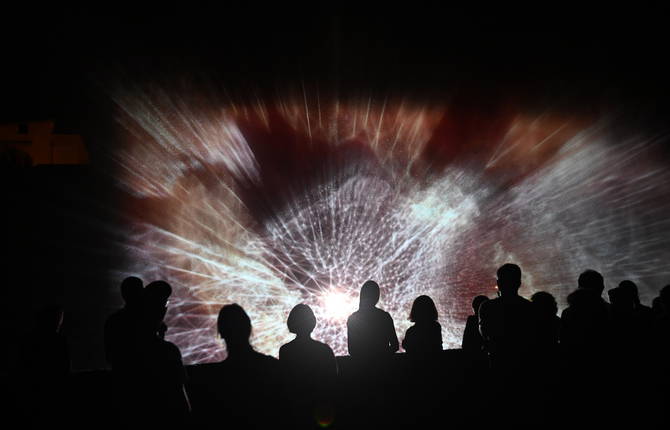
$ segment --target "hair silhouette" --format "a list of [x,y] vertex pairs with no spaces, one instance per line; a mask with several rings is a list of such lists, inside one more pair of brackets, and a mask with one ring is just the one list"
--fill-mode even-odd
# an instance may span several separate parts
[[217,323],[218,331],[221,337],[225,340],[229,355],[233,355],[242,350],[250,348],[249,342],[249,338],[251,334],[251,322],[249,317],[242,307],[235,303],[222,306],[218,316]]
[[295,339],[282,346],[279,351],[279,358],[283,376],[285,383],[287,398],[291,406],[291,410],[294,423],[300,428],[312,428],[319,423],[331,423],[333,418],[334,402],[332,393],[335,388],[337,373],[337,367],[334,354],[329,346],[311,338],[310,334],[316,325],[316,319],[310,307],[304,304],[298,304],[290,311],[287,321],[288,330],[297,335]]
[[137,355],[137,331],[140,326],[145,299],[144,294],[143,281],[136,277],[131,276],[124,279],[121,284],[120,290],[125,306],[112,314],[107,318],[104,328],[104,340],[106,361],[111,365],[113,370],[119,370],[123,367],[125,372],[131,366]]
[[511,263],[506,263],[497,270],[497,284],[502,295],[503,294],[510,293],[515,295],[521,284],[521,270],[519,266]]
[[415,299],[412,306],[409,319],[415,324],[407,330],[402,345],[406,352],[413,354],[426,355],[442,351],[441,325],[437,322],[438,316],[437,310],[433,301],[429,296],[423,295]]
[[369,280],[362,285],[360,293],[359,307],[372,307],[376,305],[379,300],[380,296],[380,289],[378,284],[375,281]]
[[195,425],[202,426],[225,421],[226,426],[233,428],[266,428],[271,421],[280,428],[285,399],[280,387],[278,361],[272,357],[256,352],[248,341],[252,332],[251,320],[246,312],[240,305],[234,303],[222,306],[218,314],[217,327],[219,335],[226,341],[227,358],[221,362],[198,365],[192,368],[190,374],[190,387]]
[[139,278],[133,276],[129,276],[122,281],[121,286],[121,295],[127,307],[128,306],[132,306],[139,305],[142,299],[143,285],[143,281]]
[[536,332],[537,336],[536,341],[537,348],[542,360],[554,362],[554,357],[558,352],[558,347],[560,331],[560,319],[557,315],[558,307],[556,300],[549,292],[540,291],[535,293],[531,297],[531,303],[535,309],[536,323]]
[[482,295],[478,295],[473,299],[472,304],[472,308],[475,315],[477,315],[480,307],[482,303],[487,301],[490,299],[486,296]]
[[380,289],[377,283],[371,280],[365,282],[361,289],[359,310],[353,313],[347,320],[347,327],[349,354],[353,357],[370,359],[374,357],[383,357],[395,352],[400,348],[392,318],[389,313],[375,307],[380,297]]
[[304,304],[297,304],[290,312],[287,321],[289,332],[299,335],[308,335],[312,332],[316,325],[316,319],[312,310],[310,307]]
[[462,349],[470,353],[478,354],[483,351],[484,343],[480,332],[478,312],[481,304],[489,300],[488,296],[478,295],[472,301],[473,315],[468,316],[463,334],[462,345]]
[[536,308],[540,311],[542,315],[551,316],[556,316],[558,310],[558,306],[556,300],[553,295],[547,292],[541,291],[534,293],[531,297],[531,302],[535,304]]
[[417,323],[418,322],[424,322],[437,321],[438,317],[438,313],[435,305],[433,301],[430,297],[425,295],[421,295],[415,299],[412,306],[409,317],[410,321]]
[[535,339],[536,319],[531,302],[517,294],[521,284],[521,268],[515,264],[508,263],[501,266],[497,271],[497,282],[501,296],[484,302],[479,307],[479,320],[481,333],[484,340],[484,344],[490,358],[492,367],[497,370],[512,374],[520,367],[522,362],[530,357],[533,343]]
[[588,269],[580,274],[578,278],[578,287],[580,288],[594,291],[599,297],[604,290],[604,279],[602,275],[598,272],[592,269]]

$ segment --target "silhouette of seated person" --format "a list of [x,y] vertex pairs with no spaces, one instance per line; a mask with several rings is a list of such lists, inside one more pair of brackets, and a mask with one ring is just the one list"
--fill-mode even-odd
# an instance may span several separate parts
[[578,288],[567,296],[568,306],[562,313],[561,318],[560,343],[569,360],[580,362],[582,366],[593,366],[607,355],[607,350],[610,344],[611,332],[611,314],[610,305],[601,297],[604,290],[604,279],[601,274],[594,270],[589,269],[580,274],[578,281]]
[[229,304],[222,307],[218,315],[217,323],[218,333],[225,342],[227,354],[226,359],[221,362],[197,366],[193,371],[194,389],[198,392],[197,397],[193,397],[193,408],[198,423],[224,423],[231,428],[266,428],[270,426],[278,426],[281,422],[280,410],[283,403],[280,387],[279,362],[274,358],[255,351],[249,341],[252,330],[250,318],[239,304]]
[[313,427],[318,423],[332,422],[332,393],[335,388],[337,369],[334,353],[329,346],[311,338],[311,333],[316,325],[316,319],[310,307],[304,304],[298,304],[290,312],[287,321],[287,325],[290,332],[296,334],[296,338],[290,342],[282,346],[279,351],[279,360],[289,397],[293,406],[295,418],[306,427]]
[[[179,348],[172,343],[161,339],[157,334],[167,311],[167,303],[173,289],[166,281],[153,281],[143,291],[141,313],[136,334],[134,338],[137,355],[134,361],[136,367],[130,376],[135,379],[128,384],[132,392],[128,393],[127,400],[136,403],[127,410],[138,413],[139,421],[153,425],[174,425],[186,422],[190,408],[189,401],[184,388],[186,377]],[[139,407],[138,411],[133,410],[135,406]]]
[[412,356],[417,357],[427,357],[434,356],[442,351],[442,339],[441,326],[438,321],[438,313],[435,305],[433,301],[429,296],[421,295],[414,300],[410,313],[410,321],[415,324],[408,328],[402,343],[403,349]]
[[105,323],[104,332],[104,339],[105,353],[107,361],[115,371],[120,367],[132,365],[136,355],[133,349],[132,340],[136,333],[142,305],[143,284],[142,280],[133,276],[124,279],[121,284],[121,295],[124,301],[124,307],[118,310],[108,317]]
[[389,313],[375,307],[380,297],[380,288],[376,282],[369,280],[364,283],[360,291],[359,310],[350,315],[347,321],[348,347],[349,354],[352,358],[365,360],[388,357],[400,348],[392,318]]
[[482,303],[479,309],[479,324],[485,347],[488,353],[492,369],[512,373],[527,365],[535,342],[536,319],[531,302],[519,295],[518,291],[521,286],[521,270],[519,266],[508,263],[500,267],[497,271],[497,284],[500,296]]
[[476,354],[483,351],[483,340],[479,328],[479,322],[478,311],[482,303],[489,300],[489,298],[483,295],[477,295],[472,302],[473,315],[468,316],[462,339],[462,349],[467,352]]

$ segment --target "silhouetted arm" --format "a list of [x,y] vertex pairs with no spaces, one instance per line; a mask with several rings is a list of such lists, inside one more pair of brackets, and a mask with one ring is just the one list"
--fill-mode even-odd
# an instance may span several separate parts
[[175,412],[182,413],[187,413],[191,412],[191,404],[185,387],[185,383],[187,378],[183,364],[180,350],[177,346],[165,341],[164,346],[171,370],[172,375],[165,375],[165,377],[172,379],[177,389],[171,392],[174,398],[170,399],[171,407],[175,408]]
[[390,350],[393,353],[397,352],[400,346],[395,329],[394,325],[393,320],[387,312],[389,322],[388,325],[388,339]]
[[407,329],[404,338],[402,342],[402,346],[405,351],[406,352],[410,352],[414,350],[415,338],[414,330],[415,331],[416,330],[415,326],[412,326]]
[[356,338],[357,334],[357,327],[355,327],[355,320],[354,322],[351,317],[347,321],[347,333],[348,351],[350,356],[355,356],[359,352],[360,348],[358,348],[358,339]]
[[441,325],[437,322],[434,328],[434,341],[435,349],[441,351],[443,348],[442,334],[441,329]]
[[479,329],[482,336],[483,341],[485,346],[486,344],[487,346],[490,336],[491,329],[490,324],[490,319],[488,313],[488,307],[486,302],[480,306],[478,313]]
[[[471,345],[472,343],[472,338],[474,334],[479,335],[478,320],[472,318],[472,316],[469,316],[466,322],[466,325],[463,334],[461,349],[465,350],[469,350],[473,349]],[[478,325],[474,328],[474,323]]]

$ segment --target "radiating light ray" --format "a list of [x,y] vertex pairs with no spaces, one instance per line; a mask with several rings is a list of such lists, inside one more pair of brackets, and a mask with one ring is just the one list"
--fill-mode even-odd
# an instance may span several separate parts
[[[484,139],[461,133],[458,141],[444,130],[460,126],[445,105],[422,105],[405,100],[361,98],[330,100],[318,93],[312,97],[302,85],[302,92],[268,101],[254,96],[251,102],[232,101],[231,95],[210,94],[207,100],[177,91],[133,88],[118,91],[113,98],[119,106],[119,123],[127,135],[126,145],[114,153],[120,184],[144,209],[134,211],[125,246],[134,259],[126,270],[149,280],[166,278],[175,288],[167,318],[169,338],[180,347],[186,363],[221,360],[226,354],[214,327],[220,305],[236,301],[248,311],[254,326],[253,343],[258,350],[275,355],[282,344],[290,339],[285,323],[289,310],[298,303],[310,304],[318,320],[313,336],[328,343],[337,354],[346,354],[346,317],[356,306],[360,284],[374,278],[382,286],[381,306],[393,315],[400,339],[409,325],[408,316],[412,300],[423,293],[433,297],[439,309],[445,347],[458,347],[470,300],[477,294],[493,294],[495,268],[506,261],[518,262],[524,270],[524,294],[547,289],[562,302],[583,268],[600,269],[610,284],[629,277],[639,283],[644,300],[670,278],[666,263],[670,257],[670,203],[667,198],[670,177],[654,143],[640,134],[623,143],[608,137],[609,122],[592,124],[547,113],[534,116],[515,111],[500,134]],[[448,150],[461,143],[467,149],[455,155]],[[490,126],[484,119],[472,133]]]

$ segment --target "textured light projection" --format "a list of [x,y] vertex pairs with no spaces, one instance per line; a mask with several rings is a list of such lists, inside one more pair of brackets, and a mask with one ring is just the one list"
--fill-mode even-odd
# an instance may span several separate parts
[[113,154],[120,183],[127,192],[128,235],[124,245],[132,262],[114,275],[137,274],[147,281],[164,278],[175,288],[167,317],[168,339],[180,346],[186,364],[224,359],[225,347],[216,335],[215,322],[220,305],[237,301],[252,317],[254,347],[275,356],[280,346],[292,338],[284,325],[289,311],[297,303],[309,303],[319,320],[312,337],[330,344],[336,354],[346,354],[346,317],[357,308],[358,290],[366,279],[376,280],[383,289],[380,306],[392,314],[400,340],[409,325],[408,316],[413,299],[422,293],[432,296],[438,306],[445,347],[458,347],[471,299],[478,294],[494,295],[495,268],[508,261],[519,263],[524,271],[524,296],[542,289],[554,293],[561,304],[585,267],[602,271],[610,287],[627,277],[638,282],[645,302],[669,279],[670,203],[667,198],[670,182],[661,145],[649,136],[613,133],[615,121],[566,117],[548,112],[528,114],[507,106],[483,113],[476,108],[444,103],[423,104],[404,99],[336,98],[303,91],[289,97],[235,102],[215,91],[127,88],[114,92],[123,143]]

